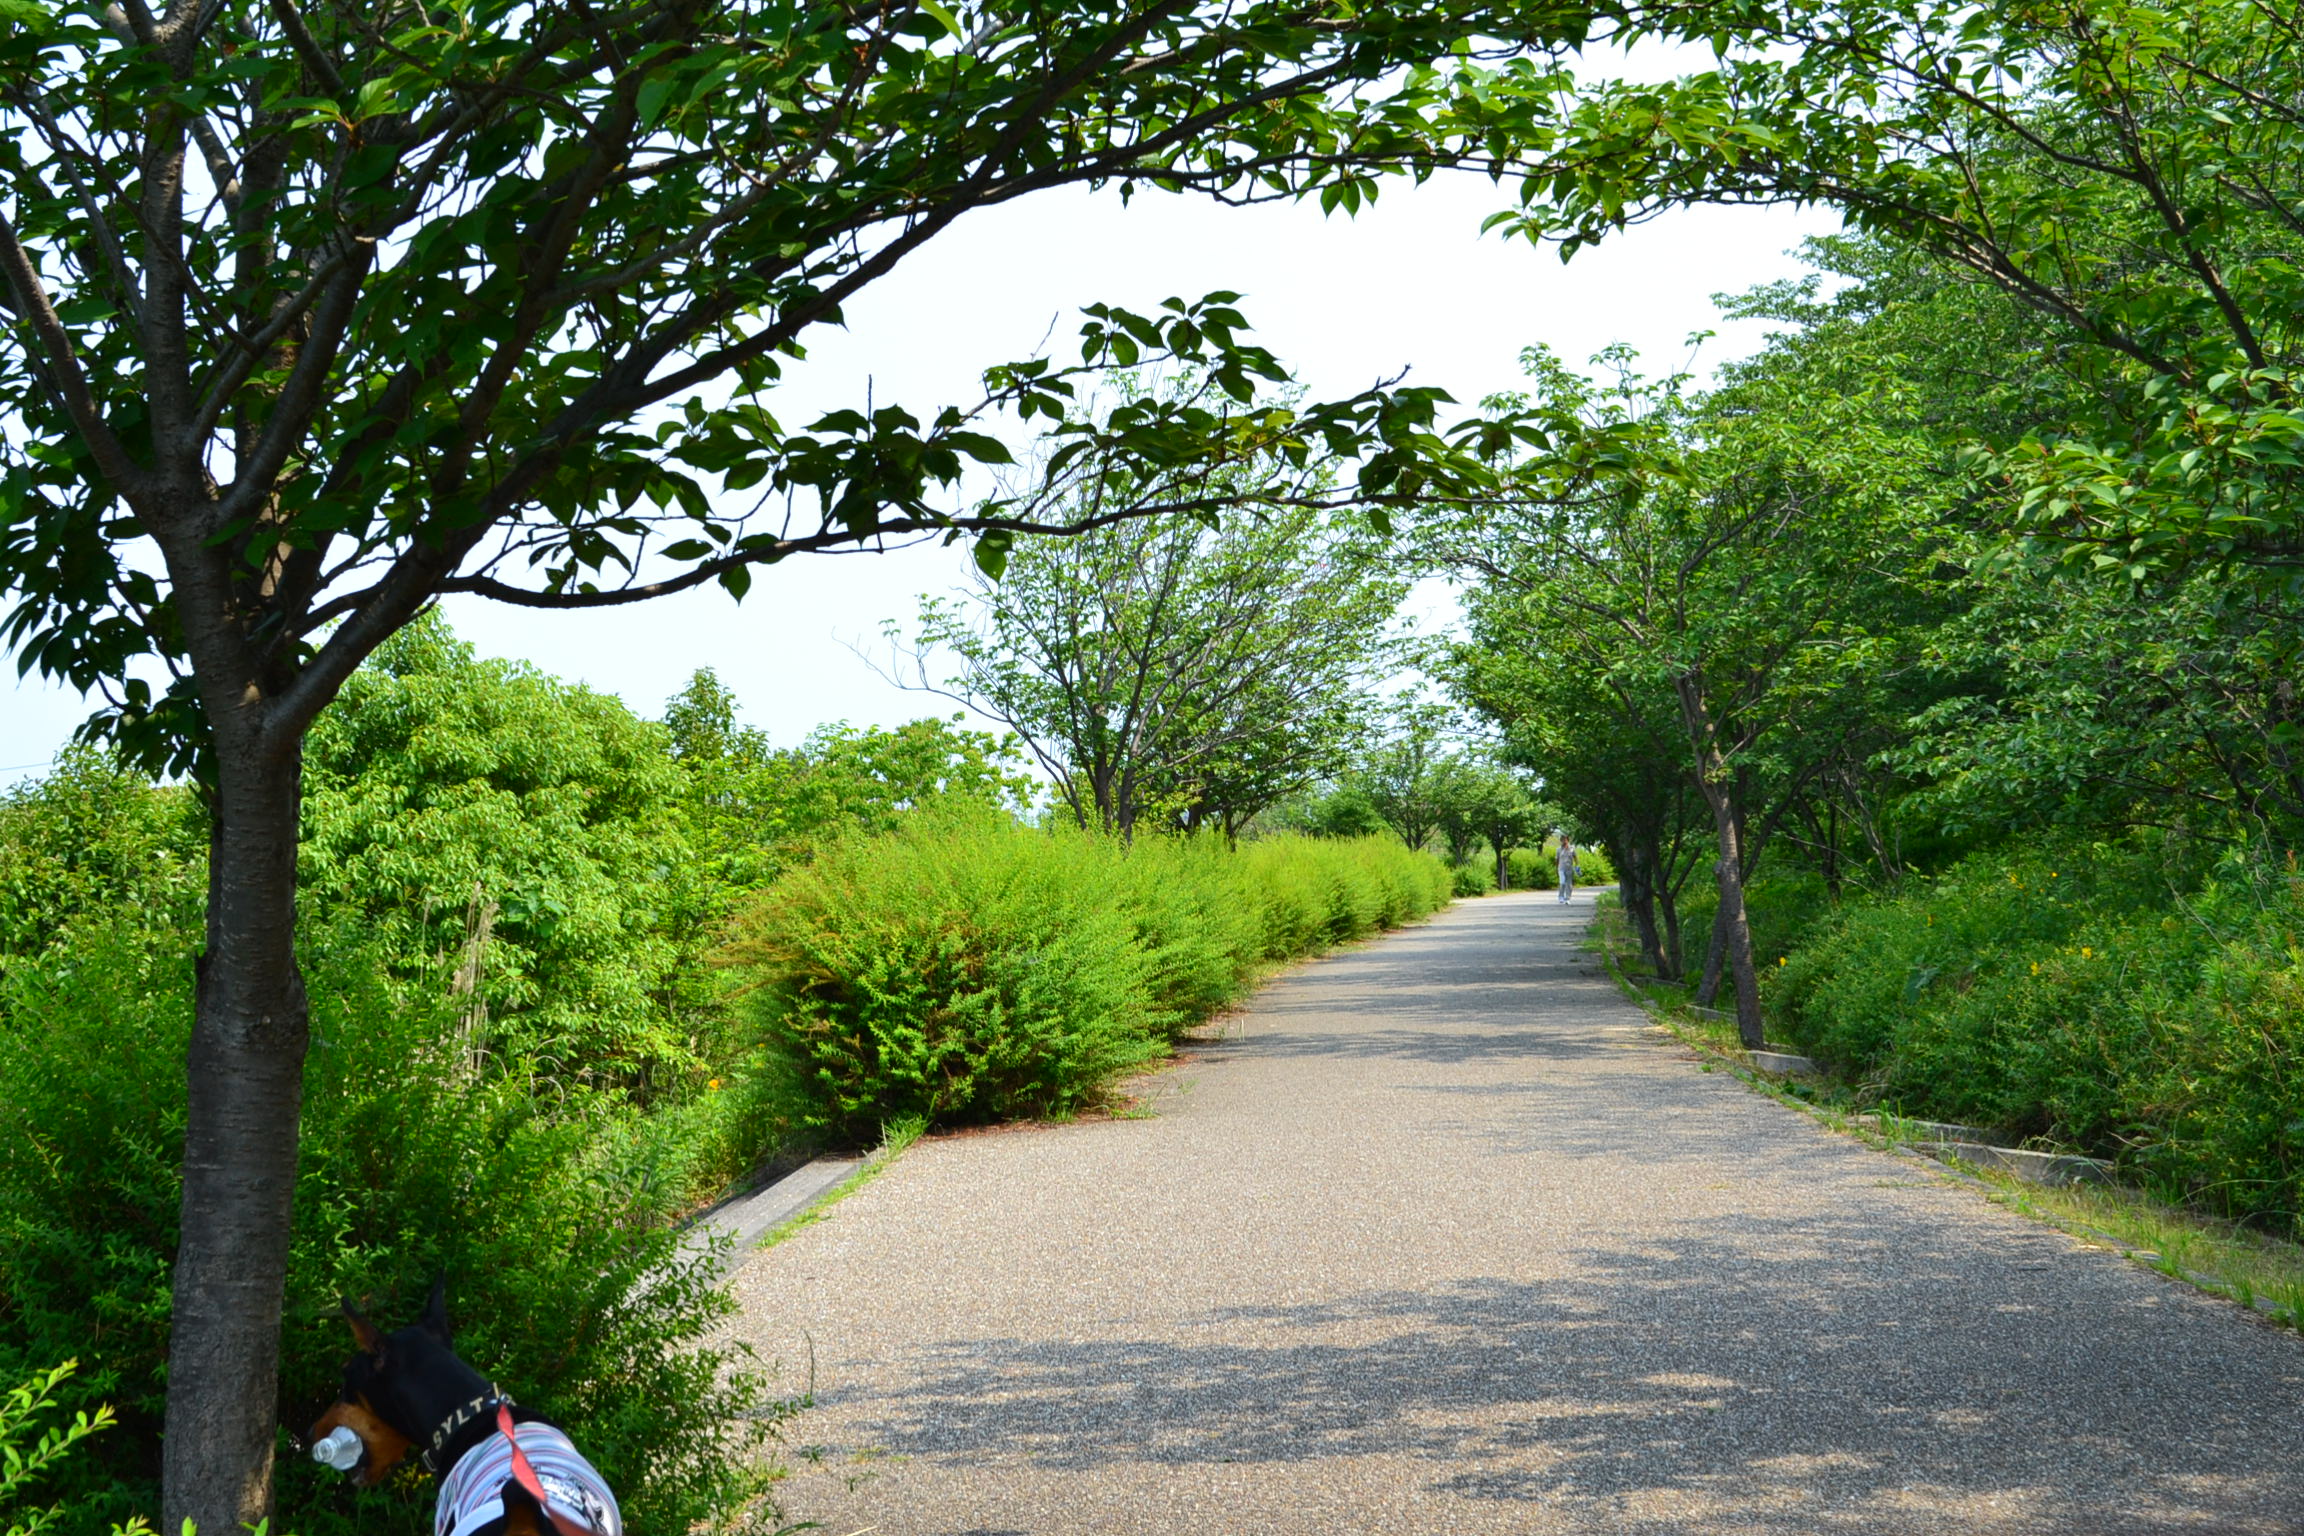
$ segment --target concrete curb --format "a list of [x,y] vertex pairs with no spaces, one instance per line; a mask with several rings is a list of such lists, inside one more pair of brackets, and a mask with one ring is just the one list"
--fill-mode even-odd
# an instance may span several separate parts
[[2110,1184],[2114,1182],[2114,1165],[2106,1161],[2082,1156],[2002,1147],[1971,1141],[1927,1141],[1912,1143],[1916,1150],[1941,1160],[1952,1156],[1974,1165],[1998,1169],[2026,1182],[2051,1186],[2083,1184]]
[[1895,1139],[1939,1161],[1951,1158],[2004,1172],[2026,1182],[2050,1186],[2109,1184],[2116,1182],[2116,1166],[2110,1161],[2059,1152],[2001,1146],[1992,1141],[1989,1129],[1950,1123],[1910,1120],[1884,1123],[1882,1117],[1869,1115],[1849,1117],[1876,1134],[1902,1133]]
[[1848,1116],[1851,1123],[1861,1125],[1879,1134],[1906,1141],[1941,1142],[1980,1142],[1997,1146],[1995,1129],[1962,1124],[1873,1114],[1860,1114]]
[[689,1240],[694,1244],[716,1233],[725,1233],[733,1240],[722,1267],[723,1273],[741,1264],[750,1251],[772,1230],[801,1215],[866,1164],[863,1157],[826,1157],[815,1159],[757,1191],[734,1198],[700,1216],[690,1228]]
[[1763,1050],[1745,1051],[1746,1059],[1756,1071],[1776,1076],[1814,1076],[1821,1075],[1816,1063],[1803,1055]]

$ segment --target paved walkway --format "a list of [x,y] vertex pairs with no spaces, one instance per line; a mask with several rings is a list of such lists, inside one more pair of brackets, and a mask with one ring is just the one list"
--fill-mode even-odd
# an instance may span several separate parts
[[786,1486],[789,1517],[888,1536],[1552,1533],[2289,1533],[2304,1531],[2304,1343],[1811,1122],[1686,1059],[1575,950],[1589,908],[1537,895],[1459,904],[1431,924],[1300,968],[1263,991],[1223,1044],[1152,1080],[1151,1118],[934,1139],[738,1276],[750,1334],[766,1356],[797,1364],[813,1347],[819,1407],[794,1426],[795,1444],[822,1448]]

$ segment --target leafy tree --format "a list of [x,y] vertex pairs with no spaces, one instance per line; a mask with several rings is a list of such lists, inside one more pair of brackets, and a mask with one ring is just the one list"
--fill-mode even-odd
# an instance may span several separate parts
[[1022,755],[1014,740],[958,728],[958,720],[923,719],[890,729],[823,725],[795,748],[775,749],[762,732],[735,724],[735,699],[710,668],[704,668],[668,704],[665,717],[675,758],[686,771],[684,795],[696,836],[718,885],[714,911],[724,912],[731,896],[765,886],[823,835],[850,830],[891,831],[903,812],[951,796],[1023,811],[1034,801],[1040,786],[1023,772]]
[[1916,812],[1969,836],[2055,826],[2184,828],[2235,842],[2288,843],[2304,828],[2304,708],[2294,683],[2304,662],[2304,592],[2229,581],[2200,570],[2162,584],[2147,602],[2126,585],[2079,579],[2013,561],[1995,568],[1967,616],[1937,641],[1946,666],[1991,678],[1993,687],[1950,693],[1922,711],[1896,759],[1924,787],[1914,798]]
[[201,807],[186,790],[154,788],[149,781],[91,748],[69,748],[49,775],[0,794],[0,977],[15,959],[35,957],[82,917],[123,909],[144,913],[154,922],[195,918],[205,869],[206,827]]
[[1461,755],[1443,760],[1433,771],[1439,813],[1438,828],[1450,866],[1460,867],[1468,863],[1481,846],[1483,836],[1476,825],[1479,799],[1483,788],[1477,766]]
[[[1588,12],[1556,4],[1311,8],[1289,3],[856,8],[736,0],[602,5],[485,1],[452,14],[345,4],[58,1],[11,7],[0,45],[0,413],[10,424],[0,475],[8,640],[29,664],[111,701],[93,728],[203,784],[212,830],[175,1288],[163,1526],[230,1530],[265,1513],[308,1010],[295,956],[297,829],[306,732],[367,656],[442,594],[460,591],[533,607],[596,608],[714,582],[741,596],[757,568],[799,553],[917,535],[980,534],[990,563],[1014,534],[1081,526],[1037,491],[963,507],[950,494],[966,463],[1005,460],[994,418],[1048,419],[1070,455],[1049,472],[1124,468],[1133,496],[1106,516],[1257,501],[1257,475],[1211,493],[1206,468],[1298,462],[1310,446],[1360,462],[1356,494],[1411,500],[1451,480],[1434,391],[1383,389],[1331,404],[1281,408],[1257,392],[1281,372],[1223,296],[1145,316],[1097,306],[1077,369],[1037,359],[989,369],[981,399],[918,416],[890,404],[787,430],[770,403],[808,333],[970,211],[1068,184],[1189,191],[1235,200],[1309,195],[1350,212],[1389,170],[1501,164],[1510,130],[1467,92],[1473,47],[1531,60],[1587,35]],[[1072,409],[1082,371],[1182,357],[1209,367],[1221,401],[1129,400],[1093,417]]]
[[1422,850],[1430,840],[1441,820],[1441,787],[1434,774],[1444,760],[1443,743],[1451,712],[1444,706],[1411,694],[1394,703],[1390,734],[1367,751],[1351,777],[1377,815],[1411,849]]
[[1461,754],[1443,759],[1429,771],[1428,782],[1440,832],[1452,863],[1464,865],[1484,842],[1492,852],[1498,889],[1509,889],[1509,853],[1543,837],[1545,810],[1518,775],[1492,762]]
[[[1608,449],[1583,464],[1565,460],[1550,491],[1435,530],[1438,551],[1507,595],[1530,636],[1629,698],[1661,684],[1675,703],[1690,772],[1712,820],[1720,907],[1714,952],[1734,981],[1740,1034],[1754,1048],[1763,1040],[1743,887],[1765,841],[1819,761],[1813,740],[1794,752],[1801,721],[1861,682],[1904,642],[1893,620],[1923,573],[1932,514],[1929,471],[1941,467],[1928,442],[1905,431],[1892,376],[1873,375],[1866,389],[1809,366],[1759,372],[1701,400],[1687,397],[1678,380],[1641,381],[1618,353],[1616,380],[1596,390],[1537,351],[1529,362],[1543,395],[1611,427]],[[1775,783],[1754,826],[1758,786]]]
[[1465,605],[1470,634],[1449,659],[1450,686],[1459,698],[1502,728],[1502,756],[1540,778],[1547,799],[1580,828],[1598,829],[1618,863],[1619,892],[1645,962],[1656,975],[1677,980],[1681,973],[1679,897],[1700,860],[1696,793],[1676,708],[1667,690],[1614,672],[1597,656],[1534,623],[1510,585],[1490,582],[1468,590]]
[[[1362,690],[1384,660],[1403,585],[1374,562],[1359,539],[1315,512],[1295,509],[1213,527],[1192,520],[1142,521],[1101,529],[1070,541],[1018,548],[997,581],[986,580],[968,604],[926,600],[914,663],[921,688],[934,686],[1009,727],[1029,745],[1077,821],[1130,836],[1149,814],[1215,825],[1230,837],[1262,809],[1337,766],[1362,727]],[[940,648],[958,659],[960,672],[947,686],[930,683],[931,655]]]
[[617,699],[556,681],[518,663],[480,659],[432,616],[398,633],[351,679],[307,742],[301,876],[306,906],[321,921],[350,917],[379,944],[401,978],[454,998],[459,1027],[443,1054],[475,1077],[494,1059],[523,1063],[549,1080],[565,1069],[623,1084],[685,1074],[699,1065],[698,998],[676,995],[681,960],[694,957],[705,913],[678,797],[681,774],[666,752],[663,729],[638,718]]
[[[2291,320],[2304,293],[2304,191],[2296,169],[2304,34],[2291,13],[2232,0],[2176,5],[2083,0],[1987,11],[1937,0],[1795,0],[1706,11],[1720,55],[1717,66],[1665,84],[1604,83],[1565,99],[1548,87],[1503,87],[1589,154],[1575,174],[1523,186],[1527,205],[1500,220],[1519,233],[1576,247],[1669,204],[1699,201],[1821,203],[2016,299],[2062,337],[2087,385],[2054,428],[1989,445],[2013,519],[2037,549],[2138,580],[2203,561],[2287,567],[2304,547],[2296,480],[2304,460],[2304,419],[2291,378],[2304,344]],[[1652,17],[1666,31],[1682,23],[1668,7]]]
[[[2174,826],[2232,841],[2287,840],[2304,821],[2294,778],[2296,589],[2249,566],[2179,562],[2140,583],[2005,547],[2008,507],[1985,480],[1966,480],[1948,514],[1946,552],[1969,565],[1921,667],[1893,682],[1912,727],[1835,757],[1812,781],[1791,832],[1835,883],[1843,841],[1892,881],[1912,836],[1928,858],[1952,858],[1978,838],[2061,823],[2095,827]],[[2103,349],[1989,285],[1969,280],[1917,247],[1868,236],[1814,244],[1810,256],[1843,284],[1828,301],[1792,284],[1737,300],[1735,311],[1797,326],[1775,351],[1863,353],[1892,368],[1914,405],[1914,423],[1951,453],[1981,447],[1995,454],[2107,417]]]
[[1389,830],[1359,783],[1349,777],[1327,784],[1271,808],[1256,821],[1260,828],[1330,838],[1355,839],[1384,833]]

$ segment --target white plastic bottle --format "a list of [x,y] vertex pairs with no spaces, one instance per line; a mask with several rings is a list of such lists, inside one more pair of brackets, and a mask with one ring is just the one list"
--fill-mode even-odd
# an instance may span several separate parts
[[311,1446],[311,1453],[313,1460],[340,1472],[350,1472],[357,1467],[365,1450],[359,1436],[351,1428],[340,1425]]

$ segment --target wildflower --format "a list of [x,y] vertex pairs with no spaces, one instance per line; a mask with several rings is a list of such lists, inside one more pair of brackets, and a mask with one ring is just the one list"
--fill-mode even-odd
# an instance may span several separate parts
[[2039,974],[2040,968],[2038,961],[2031,962],[2031,974],[2035,975]]
[[2087,946],[2082,946],[2079,952],[2083,959],[2088,959],[2093,957],[2093,952],[2091,947]]
[[721,1080],[716,1077],[708,1080],[707,1087],[710,1090],[717,1091],[721,1086]]

